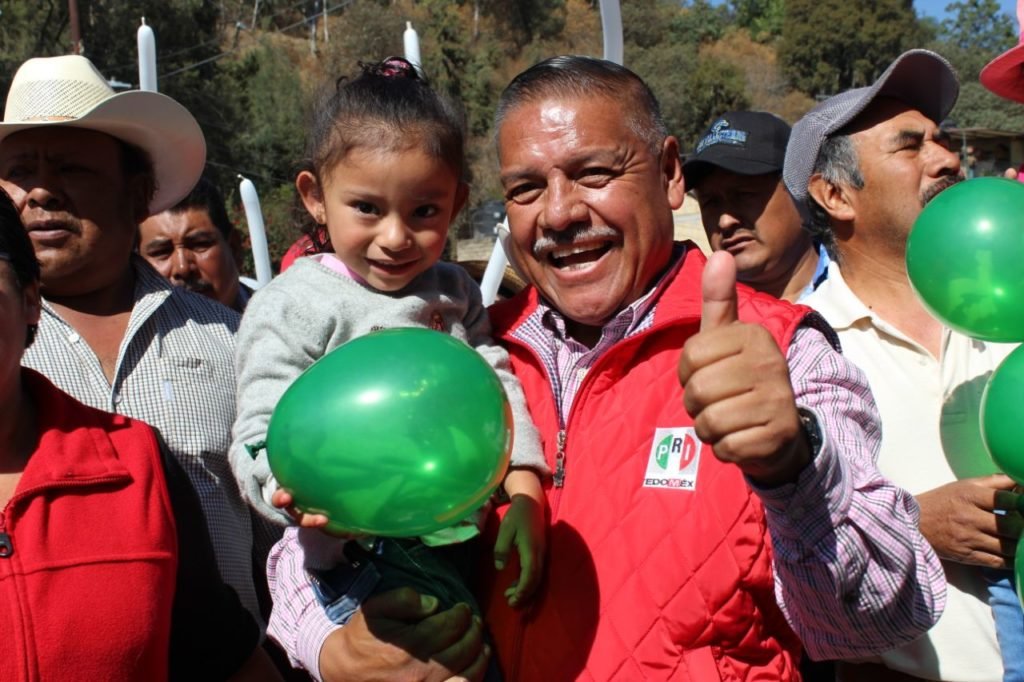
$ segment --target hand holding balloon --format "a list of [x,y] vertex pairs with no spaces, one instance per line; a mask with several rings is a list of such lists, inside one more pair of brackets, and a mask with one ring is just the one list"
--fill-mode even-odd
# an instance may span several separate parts
[[273,506],[286,512],[300,528],[322,529],[328,525],[328,519],[326,515],[320,514],[307,514],[298,509],[294,504],[294,500],[291,493],[279,488],[272,494],[271,503]]
[[423,535],[457,523],[475,511],[489,497],[506,473],[511,445],[511,421],[508,404],[498,377],[477,352],[448,335],[425,329],[392,329],[357,338],[327,354],[303,373],[283,395],[272,416],[267,435],[267,451],[271,469],[282,488],[292,496],[301,524],[347,535],[360,534],[406,537]]

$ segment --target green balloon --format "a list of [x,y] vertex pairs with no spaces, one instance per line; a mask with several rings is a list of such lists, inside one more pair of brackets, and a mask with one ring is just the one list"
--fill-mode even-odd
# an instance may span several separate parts
[[427,329],[405,328],[375,332],[355,339],[330,352],[306,370],[284,393],[270,420],[266,441],[269,464],[279,484],[291,493],[299,510],[328,515],[329,529],[339,532],[405,537],[420,536],[454,524],[469,516],[488,499],[506,474],[512,442],[511,412],[498,376],[478,352],[449,335]]
[[989,379],[981,403],[981,414],[982,434],[986,447],[996,465],[1019,484],[1024,485],[1024,345],[1006,357]]
[[1015,587],[1018,598],[1024,606],[1024,592],[1021,591],[1024,590],[1024,538],[1019,538],[1015,553],[1014,566]]
[[910,281],[927,308],[946,325],[974,338],[996,342],[1024,341],[1024,278],[1021,274],[1024,257],[1024,184],[1003,178],[979,178],[962,182],[942,192],[926,205],[917,219],[908,239],[906,258]]

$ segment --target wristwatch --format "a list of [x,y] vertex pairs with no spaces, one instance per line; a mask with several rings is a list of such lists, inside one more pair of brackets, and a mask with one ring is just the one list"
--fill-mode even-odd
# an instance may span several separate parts
[[812,459],[817,456],[821,449],[823,444],[823,436],[815,413],[803,407],[797,407],[802,429],[807,437],[811,452]]

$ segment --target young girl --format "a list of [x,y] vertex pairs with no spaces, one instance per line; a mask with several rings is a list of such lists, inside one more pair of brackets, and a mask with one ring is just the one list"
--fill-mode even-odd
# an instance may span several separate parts
[[[317,109],[308,148],[310,167],[297,175],[296,188],[315,225],[310,236],[327,233],[320,253],[300,260],[252,297],[237,336],[238,405],[230,457],[244,495],[264,516],[284,524],[290,520],[277,508],[290,502],[286,491],[279,491],[261,447],[274,406],[292,381],[322,356],[353,338],[381,328],[418,326],[445,331],[477,349],[499,373],[513,409],[514,429],[512,465],[503,486],[513,503],[500,528],[494,553],[500,569],[512,544],[520,556],[521,576],[506,594],[513,606],[522,603],[538,583],[543,551],[543,499],[540,478],[548,473],[536,430],[529,418],[521,388],[509,371],[507,354],[490,340],[488,319],[477,284],[459,266],[440,262],[449,226],[467,199],[462,117],[452,104],[429,87],[407,60],[393,58],[365,67],[356,79],[339,81],[335,91]],[[456,575],[445,544],[457,543],[478,531],[461,526],[422,539],[346,542],[314,532],[289,528],[281,545],[306,554],[304,563],[332,621],[344,623],[368,594],[408,584],[439,599],[443,607],[462,601],[473,605],[472,596]],[[301,527],[324,526],[325,517],[294,514]]]

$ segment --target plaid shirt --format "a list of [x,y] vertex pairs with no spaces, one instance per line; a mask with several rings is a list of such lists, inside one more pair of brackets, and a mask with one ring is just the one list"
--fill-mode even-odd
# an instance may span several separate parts
[[[786,357],[797,405],[815,416],[822,435],[819,451],[794,483],[766,490],[750,484],[764,504],[771,532],[777,599],[787,619],[815,658],[852,658],[891,648],[935,621],[945,605],[945,577],[936,555],[918,530],[919,510],[911,494],[883,479],[875,464],[881,439],[879,416],[864,374],[834,348],[835,334],[820,316],[812,315],[792,338]],[[566,336],[564,318],[554,309],[542,303],[514,332],[516,338],[529,346],[543,363],[553,386],[563,425],[588,369],[615,344],[652,326],[659,298],[680,267],[685,248],[679,245],[673,265],[650,292],[620,312],[603,327],[600,339],[592,349]],[[293,662],[319,678],[317,666],[323,641],[337,626],[328,620],[309,583],[297,534],[286,535],[270,554],[268,580],[274,601],[268,633],[281,643]]]
[[241,498],[226,458],[235,414],[234,335],[240,319],[237,313],[200,295],[172,286],[139,258],[134,261],[136,279],[134,304],[120,349],[112,384],[107,380],[97,356],[79,334],[45,300],[37,338],[25,354],[23,364],[44,374],[62,390],[91,407],[139,419],[156,428],[189,476],[203,509],[223,580],[235,589],[244,606],[261,622],[252,576],[252,532],[248,508]]

